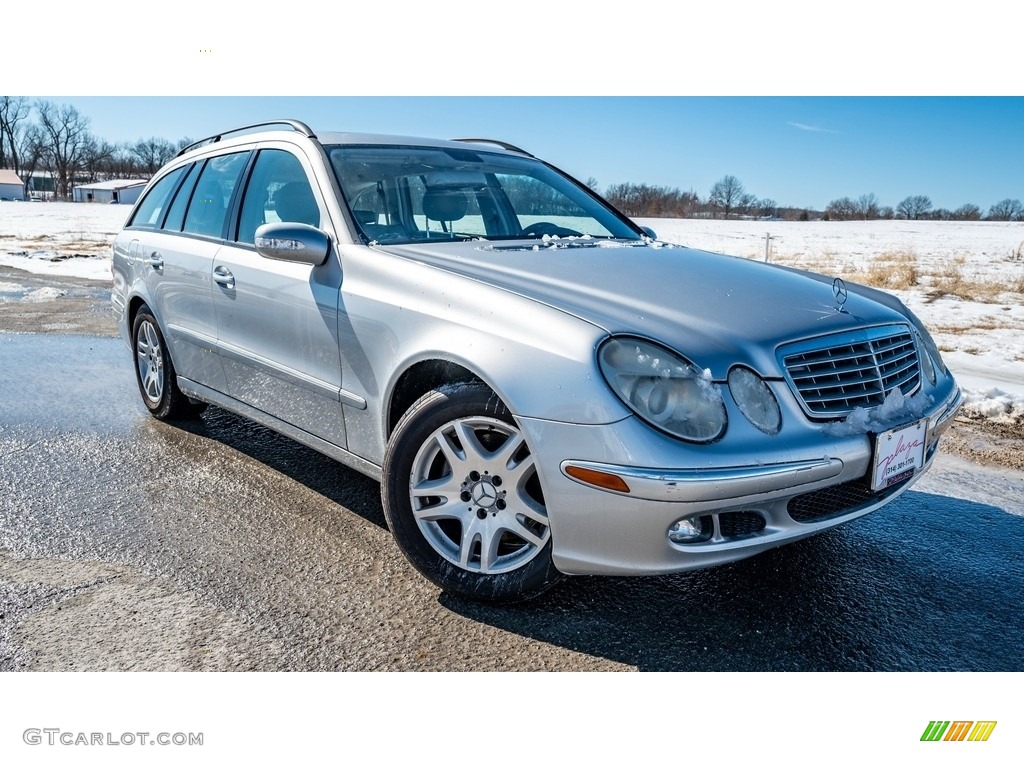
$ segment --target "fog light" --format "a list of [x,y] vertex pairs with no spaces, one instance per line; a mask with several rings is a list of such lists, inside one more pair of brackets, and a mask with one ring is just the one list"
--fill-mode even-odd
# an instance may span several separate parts
[[668,538],[675,543],[691,543],[706,538],[703,524],[699,517],[692,517],[678,520],[668,529]]

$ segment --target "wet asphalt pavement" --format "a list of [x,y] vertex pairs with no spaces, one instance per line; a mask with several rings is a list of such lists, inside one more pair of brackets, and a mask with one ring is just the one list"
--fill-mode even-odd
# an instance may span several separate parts
[[149,417],[138,398],[128,349],[115,338],[0,333],[0,669],[509,670],[1023,670],[1024,661],[1024,475],[941,456],[931,473],[895,503],[861,521],[734,565],[689,574],[638,579],[573,578],[527,605],[505,608],[477,605],[442,594],[406,564],[385,527],[376,483],[303,446],[213,407],[197,423],[166,425]]

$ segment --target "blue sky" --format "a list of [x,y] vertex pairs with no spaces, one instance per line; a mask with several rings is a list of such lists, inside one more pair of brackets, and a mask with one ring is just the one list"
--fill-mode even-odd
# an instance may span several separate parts
[[93,132],[113,143],[156,135],[175,140],[186,135],[197,138],[248,122],[283,116],[300,118],[319,130],[347,130],[436,137],[477,135],[500,138],[527,149],[580,178],[595,177],[603,189],[613,183],[630,181],[692,189],[705,197],[712,184],[724,174],[737,175],[749,192],[784,204],[822,208],[835,197],[875,193],[883,204],[894,206],[907,195],[928,194],[936,207],[955,208],[969,201],[986,208],[1005,197],[1024,198],[1024,97],[608,97],[426,97],[115,97],[48,96],[59,103],[71,103],[90,118]]

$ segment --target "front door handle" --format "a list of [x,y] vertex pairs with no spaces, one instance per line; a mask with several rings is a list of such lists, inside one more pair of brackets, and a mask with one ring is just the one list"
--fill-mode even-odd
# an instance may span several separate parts
[[213,280],[220,285],[226,288],[233,288],[235,284],[235,279],[230,270],[223,266],[219,266],[214,269],[213,276]]

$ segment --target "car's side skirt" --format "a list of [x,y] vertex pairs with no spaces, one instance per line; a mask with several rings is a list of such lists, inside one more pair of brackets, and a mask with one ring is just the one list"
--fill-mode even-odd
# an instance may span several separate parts
[[188,396],[217,406],[261,424],[285,436],[322,453],[349,467],[378,481],[382,479],[382,468],[369,461],[282,420],[215,390],[183,377],[179,376],[177,380],[179,388]]

